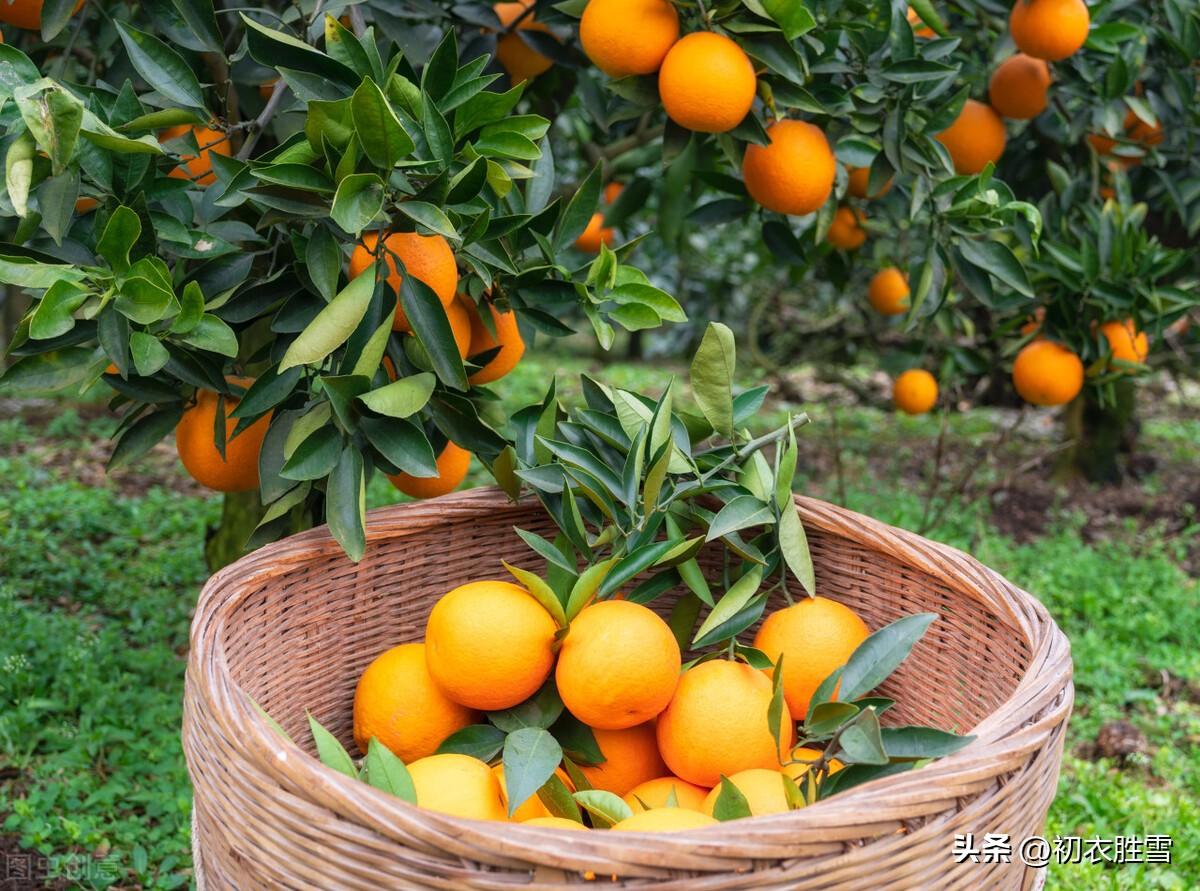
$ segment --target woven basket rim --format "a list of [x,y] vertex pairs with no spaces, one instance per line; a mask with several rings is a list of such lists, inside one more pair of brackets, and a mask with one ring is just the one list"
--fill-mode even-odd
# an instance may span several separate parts
[[[1040,602],[964,552],[850,510],[804,496],[795,496],[804,525],[851,538],[937,579],[968,598],[982,602],[1025,638],[1030,650],[1029,664],[1010,696],[967,732],[977,737],[964,748],[919,769],[863,783],[822,802],[786,813],[753,818],[756,831],[766,840],[821,832],[825,824],[894,827],[921,814],[922,790],[936,784],[943,796],[947,787],[961,787],[964,797],[990,786],[1007,761],[1014,771],[1044,737],[1047,729],[1065,721],[1074,703],[1069,642]],[[251,696],[233,681],[214,621],[218,604],[228,610],[240,602],[241,592],[312,558],[342,552],[325,525],[264,546],[214,574],[202,589],[193,622],[188,663],[188,695],[204,696],[213,708],[224,708],[245,732],[239,742],[256,753],[261,767],[286,769],[292,781],[307,789],[314,801],[385,835],[390,824],[420,836],[423,826],[441,837],[455,834],[455,827],[487,826],[495,841],[494,856],[547,852],[547,843],[560,840],[563,859],[583,861],[605,844],[584,835],[536,827],[470,820],[423,809],[329,768],[292,741],[279,735],[256,707]],[[431,524],[452,522],[490,511],[523,509],[538,503],[531,496],[515,503],[496,487],[490,485],[424,501],[384,506],[367,513],[367,550],[373,541],[417,532]],[[648,854],[678,857],[726,849],[712,827],[662,834],[622,833],[622,844]]]

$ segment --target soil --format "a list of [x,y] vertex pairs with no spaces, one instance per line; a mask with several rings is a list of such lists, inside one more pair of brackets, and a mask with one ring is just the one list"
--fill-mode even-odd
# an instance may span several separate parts
[[72,887],[70,882],[65,879],[49,880],[48,875],[50,864],[48,858],[20,847],[18,836],[0,833],[0,891],[33,891],[33,889],[64,889]]

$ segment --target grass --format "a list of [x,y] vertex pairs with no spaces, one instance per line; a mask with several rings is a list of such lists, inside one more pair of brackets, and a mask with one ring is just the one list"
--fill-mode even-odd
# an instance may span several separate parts
[[[0,827],[23,847],[59,857],[60,869],[102,857],[110,869],[90,871],[86,886],[177,888],[190,882],[189,787],[179,741],[180,703],[190,607],[205,576],[202,556],[203,528],[217,516],[219,503],[160,488],[129,494],[113,484],[93,488],[76,479],[80,445],[102,434],[110,422],[87,419],[67,408],[34,434],[19,420],[0,422],[0,658],[0,816]],[[1020,542],[995,531],[987,498],[953,501],[930,536],[964,548],[1042,599],[1072,640],[1077,691],[1060,788],[1050,815],[1047,836],[1173,835],[1173,863],[1168,866],[1052,866],[1048,887],[1091,889],[1191,888],[1200,886],[1200,585],[1181,569],[1197,527],[1172,535],[1153,525],[1121,525],[1100,541],[1084,541],[1085,516],[1062,509],[1042,536]],[[937,421],[900,419],[869,409],[844,409],[840,415],[847,505],[890,522],[915,528],[924,514],[923,491],[912,471],[926,459]],[[1147,735],[1150,749],[1123,762],[1085,757],[1102,726],[1126,720]],[[1144,431],[1156,450],[1195,461],[1196,422],[1156,419]],[[823,453],[830,429],[824,422],[804,435],[812,448],[800,488],[831,498],[836,492]],[[549,365],[530,361],[499,386],[507,406],[539,398]],[[604,371],[607,382],[651,390],[664,385],[670,370],[620,363]],[[995,432],[995,420],[981,412],[955,418],[949,427],[959,450],[985,442]],[[564,385],[593,362],[557,356],[552,362]],[[376,479],[369,492],[373,505],[398,499],[385,481]],[[787,409],[776,407],[757,421],[764,427],[781,422]],[[1153,476],[1144,483],[1151,492],[1166,485]],[[477,467],[470,479],[485,481]]]

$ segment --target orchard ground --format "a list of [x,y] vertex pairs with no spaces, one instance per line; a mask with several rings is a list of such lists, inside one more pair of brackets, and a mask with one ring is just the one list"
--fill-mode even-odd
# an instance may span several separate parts
[[[1030,412],[1007,438],[1017,412],[982,408],[949,417],[940,449],[938,417],[908,418],[861,403],[798,369],[783,390],[803,394],[808,403],[769,402],[757,421],[764,429],[781,422],[787,411],[810,410],[815,424],[801,435],[800,491],[835,502],[963,548],[1043,599],[1072,641],[1078,694],[1058,796],[1051,811],[1047,836],[1173,836],[1171,866],[1052,866],[1049,888],[1200,888],[1200,522],[1200,392],[1143,397],[1142,452],[1125,484],[1115,488],[1061,487],[1045,482],[1056,446],[1050,413]],[[99,396],[95,402],[5,401],[0,405],[0,661],[0,877],[7,859],[33,850],[51,859],[31,862],[38,871],[54,863],[60,875],[50,886],[179,888],[190,882],[190,790],[178,736],[190,609],[205,577],[202,531],[219,516],[219,503],[184,476],[169,440],[132,467],[104,475],[113,421]],[[540,354],[530,358],[496,387],[511,407],[539,399],[551,372],[565,385],[600,362]],[[667,364],[605,364],[605,382],[645,391],[659,390],[672,370]],[[397,500],[394,489],[379,476],[367,493],[371,507]],[[940,491],[929,500],[929,481],[940,450]],[[859,393],[887,387],[863,372]],[[486,483],[486,472],[476,464],[467,484]]]

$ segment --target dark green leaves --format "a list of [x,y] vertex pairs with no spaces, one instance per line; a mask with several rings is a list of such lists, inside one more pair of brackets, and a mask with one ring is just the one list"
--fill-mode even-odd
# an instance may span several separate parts
[[872,633],[852,654],[841,676],[839,698],[844,701],[853,700],[868,693],[885,680],[905,659],[915,644],[938,617],[935,613],[924,613],[904,617]]
[[346,231],[357,236],[365,228],[379,215],[383,207],[384,197],[384,182],[377,173],[360,173],[346,176],[340,183],[335,194],[330,214],[331,218]]
[[192,70],[177,52],[158,38],[133,28],[124,22],[118,21],[116,27],[132,63],[138,72],[152,88],[170,100],[189,107],[204,108],[205,100],[198,80]]
[[414,151],[414,143],[403,127],[380,88],[372,79],[366,78],[354,92],[351,104],[354,127],[364,151],[374,165],[386,169],[394,167],[397,161]]
[[1007,246],[1000,242],[992,240],[964,240],[959,243],[959,249],[966,260],[976,266],[984,269],[996,279],[1026,297],[1035,297],[1024,268]]

